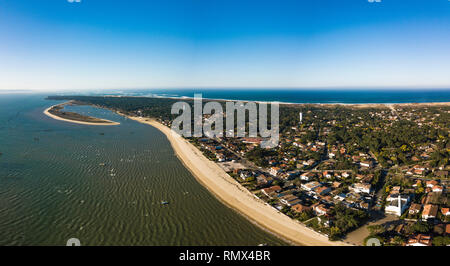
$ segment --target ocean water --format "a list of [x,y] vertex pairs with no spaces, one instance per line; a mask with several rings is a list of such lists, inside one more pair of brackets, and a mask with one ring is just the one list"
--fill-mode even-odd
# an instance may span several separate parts
[[373,103],[409,103],[432,102],[450,102],[450,89],[438,89],[391,90],[373,90],[363,89],[359,90],[351,89],[347,90],[329,89],[258,89],[237,89],[177,89],[163,90],[159,89],[145,90],[136,90],[110,91],[106,93],[97,93],[100,94],[115,94],[139,96],[164,97],[193,97],[195,93],[201,93],[203,98],[218,99],[241,100],[268,101],[276,101],[290,103],[343,103],[350,104]]
[[[69,238],[79,238],[82,245],[256,245],[262,243],[273,245],[285,245],[283,241],[264,231],[221,203],[202,187],[176,157],[168,141],[163,134],[152,127],[128,120],[109,111],[87,106],[66,107],[70,110],[120,122],[120,126],[86,126],[54,120],[44,115],[41,111],[57,102],[44,100],[46,95],[0,95],[0,194],[0,245],[65,245]],[[169,205],[162,205],[160,201],[169,201]]]

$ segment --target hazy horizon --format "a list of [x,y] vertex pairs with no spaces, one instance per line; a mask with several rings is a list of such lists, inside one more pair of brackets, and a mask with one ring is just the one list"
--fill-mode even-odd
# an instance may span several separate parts
[[311,87],[307,88],[293,87],[178,87],[142,88],[94,88],[72,89],[46,89],[48,90],[24,89],[15,90],[7,89],[0,89],[0,94],[17,93],[36,93],[41,94],[50,93],[69,93],[73,94],[80,93],[80,94],[87,93],[113,93],[126,92],[163,90],[172,91],[178,91],[183,90],[190,91],[199,90],[197,91],[208,90],[228,90],[232,91],[237,90],[243,90],[250,91],[254,90],[263,91],[279,90],[284,91],[324,91],[322,92],[331,91],[407,91],[450,91],[450,86],[448,87],[408,87],[410,88],[404,87]]
[[13,90],[53,91],[104,90],[162,88],[172,89],[189,88],[300,88],[323,89],[337,88],[384,89],[450,89],[450,1],[444,0],[383,1],[379,3],[366,1],[298,1],[288,0],[276,1],[243,1],[209,2],[189,0],[177,1],[108,1],[104,0],[75,2],[46,0],[38,4],[25,1],[2,1],[0,11],[0,91]]

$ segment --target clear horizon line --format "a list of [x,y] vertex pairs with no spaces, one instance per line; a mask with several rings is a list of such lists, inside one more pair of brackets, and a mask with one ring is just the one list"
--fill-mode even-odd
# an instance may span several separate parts
[[235,86],[230,87],[220,86],[184,86],[176,87],[178,86],[162,87],[135,87],[101,88],[55,89],[0,89],[0,93],[10,92],[10,93],[42,92],[70,92],[75,90],[88,91],[96,91],[119,90],[124,90],[128,91],[133,90],[193,90],[197,89],[201,90],[210,89],[224,89],[233,90],[237,89],[260,90],[330,90],[450,90],[450,85],[448,86],[420,86],[414,87],[392,86],[375,87],[367,86],[335,86],[313,87],[292,87],[284,86],[280,87],[268,86],[263,87],[251,86],[241,86],[243,87]]

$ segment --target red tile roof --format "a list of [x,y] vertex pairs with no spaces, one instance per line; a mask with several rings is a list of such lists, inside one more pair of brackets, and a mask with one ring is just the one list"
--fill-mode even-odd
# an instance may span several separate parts
[[277,185],[276,186],[272,186],[268,188],[264,188],[264,190],[263,188],[264,192],[269,193],[275,192],[281,190],[281,187]]

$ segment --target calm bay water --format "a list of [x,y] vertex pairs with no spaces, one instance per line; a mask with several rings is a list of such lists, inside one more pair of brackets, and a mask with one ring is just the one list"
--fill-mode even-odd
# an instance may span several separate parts
[[[200,185],[176,157],[166,137],[154,128],[131,121],[105,110],[86,106],[67,108],[86,114],[121,122],[120,126],[99,127],[73,124],[51,119],[42,114],[43,109],[57,102],[44,100],[44,95],[0,95],[0,152],[4,153],[0,157],[0,245],[64,245],[69,238],[75,237],[80,239],[83,245],[256,245],[260,243],[280,245],[285,243],[251,223],[218,201],[204,188]],[[170,205],[161,205],[162,200],[169,201]]]

